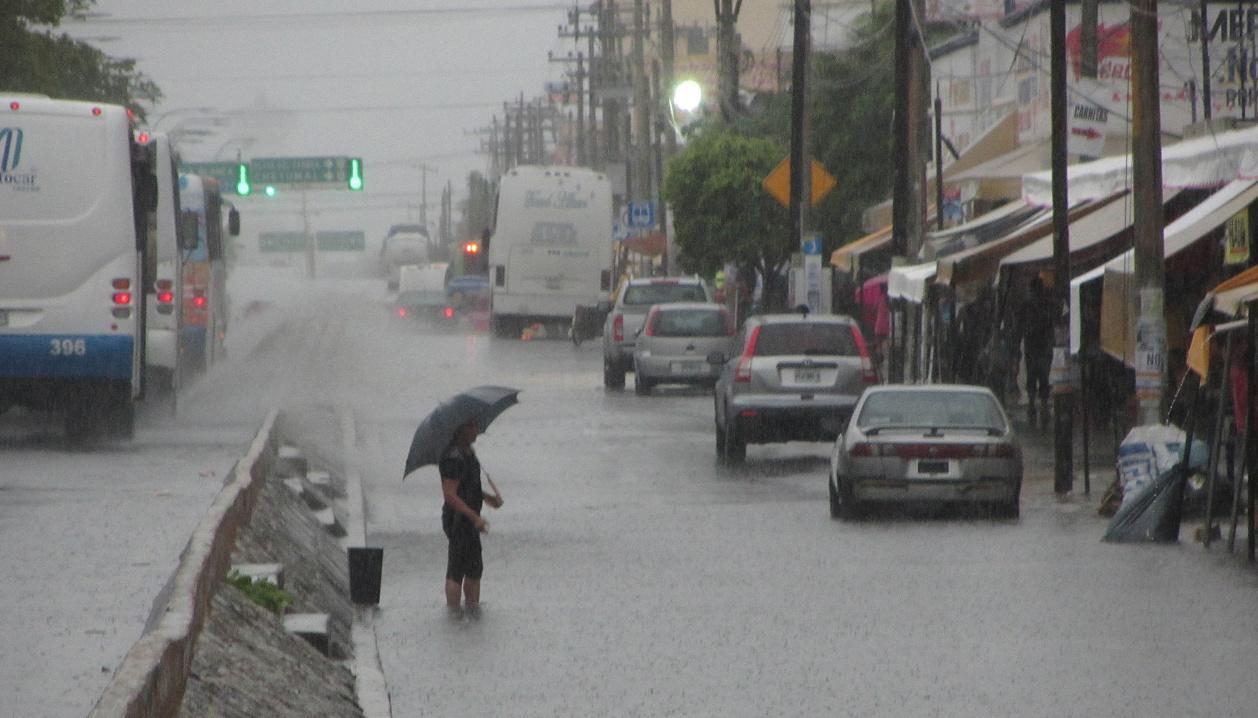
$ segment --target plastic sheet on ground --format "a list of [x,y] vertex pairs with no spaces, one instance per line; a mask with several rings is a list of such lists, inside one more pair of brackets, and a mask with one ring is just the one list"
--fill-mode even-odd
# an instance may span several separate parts
[[[1104,540],[1115,542],[1144,541],[1177,542],[1182,512],[1183,489],[1187,473],[1178,469],[1186,437],[1183,431],[1173,426],[1153,425],[1133,428],[1120,445],[1118,455],[1118,469],[1123,491],[1122,504],[1109,523]],[[1189,458],[1189,468],[1204,467],[1209,451],[1204,442],[1194,440]]]

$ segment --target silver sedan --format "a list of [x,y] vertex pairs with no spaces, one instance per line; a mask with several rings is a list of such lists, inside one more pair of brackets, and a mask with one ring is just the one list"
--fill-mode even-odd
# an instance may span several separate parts
[[680,302],[654,305],[648,313],[638,334],[633,354],[635,393],[646,396],[656,384],[671,383],[712,386],[719,375],[720,365],[709,362],[709,354],[732,354],[735,330],[733,318],[725,307],[714,303]]
[[1018,517],[1023,468],[1021,447],[1006,415],[993,393],[983,387],[960,385],[885,385],[868,388],[859,400],[844,433],[836,440],[832,453],[829,486],[831,515],[838,518],[855,518],[863,506],[876,503],[923,502],[971,503],[988,505],[996,514],[1010,518]]

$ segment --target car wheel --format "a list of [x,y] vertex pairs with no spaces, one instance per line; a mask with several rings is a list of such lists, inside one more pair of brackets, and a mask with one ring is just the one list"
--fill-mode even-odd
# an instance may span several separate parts
[[840,514],[840,505],[834,483],[832,479],[828,479],[827,484],[828,488],[830,512],[831,518],[839,518]]
[[742,463],[746,457],[746,443],[745,438],[735,425],[734,421],[728,421],[726,426],[725,449],[725,455],[726,459],[733,463]]
[[635,394],[639,396],[645,396],[649,395],[653,387],[653,383],[648,379],[641,376],[639,372],[635,369],[634,378],[634,384]]
[[621,366],[605,359],[604,364],[604,384],[607,389],[623,389],[625,384],[625,371]]
[[854,497],[850,486],[846,484],[836,476],[835,481],[837,485],[831,485],[832,516],[844,520],[851,520],[859,518],[861,512],[858,504]]
[[1006,519],[1018,519],[1020,516],[1020,501],[1018,496],[1008,501],[999,503],[995,508],[993,513],[997,518]]

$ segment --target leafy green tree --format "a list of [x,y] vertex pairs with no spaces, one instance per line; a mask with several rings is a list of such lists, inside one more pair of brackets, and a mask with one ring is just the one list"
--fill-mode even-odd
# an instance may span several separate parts
[[0,88],[6,91],[37,93],[59,98],[124,104],[143,116],[143,103],[153,106],[162,96],[156,84],[137,70],[135,60],[113,58],[88,44],[48,29],[57,26],[65,17],[83,12],[94,4],[94,0],[7,0],[0,12]]
[[674,211],[674,226],[679,262],[683,270],[710,276],[728,262],[736,263],[741,270],[752,269],[763,279],[766,296],[772,300],[781,297],[782,273],[798,244],[790,237],[788,213],[761,186],[762,179],[785,157],[786,148],[773,140],[745,136],[736,132],[711,128],[690,140],[684,149],[669,162],[662,194]]

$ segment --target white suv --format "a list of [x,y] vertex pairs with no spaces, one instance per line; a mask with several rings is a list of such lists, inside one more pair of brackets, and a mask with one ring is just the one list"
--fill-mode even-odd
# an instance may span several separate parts
[[632,279],[622,285],[617,295],[616,300],[604,323],[603,342],[604,384],[606,388],[621,389],[625,386],[625,373],[633,368],[634,351],[637,335],[650,308],[655,305],[679,302],[711,302],[712,298],[706,285],[700,277],[665,277]]

